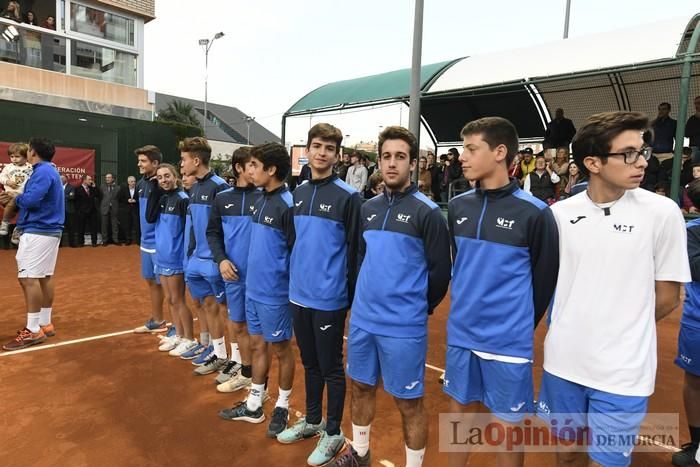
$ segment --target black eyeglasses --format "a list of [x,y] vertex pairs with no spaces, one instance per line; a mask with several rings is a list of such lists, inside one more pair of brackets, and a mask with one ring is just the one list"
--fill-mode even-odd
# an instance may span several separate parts
[[624,160],[626,164],[634,164],[638,159],[641,155],[647,162],[649,160],[652,154],[652,148],[648,146],[643,148],[640,150],[631,150],[623,152],[600,154],[596,155],[599,157],[620,156],[624,156]]

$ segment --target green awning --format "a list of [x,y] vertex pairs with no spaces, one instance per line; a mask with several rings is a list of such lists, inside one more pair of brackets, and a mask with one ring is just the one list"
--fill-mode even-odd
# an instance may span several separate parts
[[[330,83],[316,89],[299,100],[288,110],[287,114],[301,113],[340,106],[395,100],[408,97],[410,90],[410,68],[369,76]],[[460,59],[425,65],[421,67],[421,89],[424,90],[441,72]]]

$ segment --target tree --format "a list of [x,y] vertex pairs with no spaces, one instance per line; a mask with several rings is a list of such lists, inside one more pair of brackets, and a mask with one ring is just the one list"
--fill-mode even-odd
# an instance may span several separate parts
[[201,130],[202,128],[199,120],[195,114],[194,107],[190,104],[177,100],[168,103],[167,108],[158,111],[156,119],[157,121],[166,122],[173,122],[195,127]]

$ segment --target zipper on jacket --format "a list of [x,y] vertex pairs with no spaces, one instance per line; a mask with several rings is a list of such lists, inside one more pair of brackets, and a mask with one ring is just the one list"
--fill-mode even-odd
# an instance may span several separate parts
[[313,203],[315,198],[317,187],[317,185],[314,185],[314,190],[311,199],[309,207],[309,215],[313,214],[312,213],[312,211]]
[[479,219],[477,227],[477,234],[476,239],[479,240],[480,238],[482,223],[485,213],[487,205],[487,200],[488,198],[486,194],[484,194],[484,200],[482,210]]
[[241,208],[241,216],[244,216],[244,214],[246,203],[246,193],[244,190],[242,194],[243,196]]
[[260,225],[260,220],[262,216],[262,214],[266,205],[267,199],[268,198],[265,198],[263,204],[260,209],[260,213],[258,215],[258,219],[257,221]]
[[392,196],[390,199],[389,206],[389,210],[388,208],[382,225],[382,230],[385,230],[385,226],[389,216],[389,214],[393,205],[395,199],[393,195]]

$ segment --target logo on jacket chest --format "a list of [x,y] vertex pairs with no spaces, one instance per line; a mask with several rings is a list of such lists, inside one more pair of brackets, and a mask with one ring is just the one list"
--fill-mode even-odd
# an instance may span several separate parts
[[515,222],[515,220],[510,220],[503,217],[498,217],[496,222],[496,226],[503,229],[512,230]]
[[408,224],[411,217],[411,215],[400,213],[398,213],[396,219],[396,221]]
[[228,203],[230,204],[225,204],[224,209],[229,209],[233,207],[234,205],[234,203]]
[[274,223],[274,218],[269,216],[264,216],[264,223],[270,225]]
[[168,206],[167,211],[170,212],[174,211],[175,206]]
[[331,212],[332,206],[333,205],[327,204],[320,204],[319,207],[320,212],[329,213]]
[[207,195],[201,195],[200,198],[203,201],[207,201],[209,196]]

